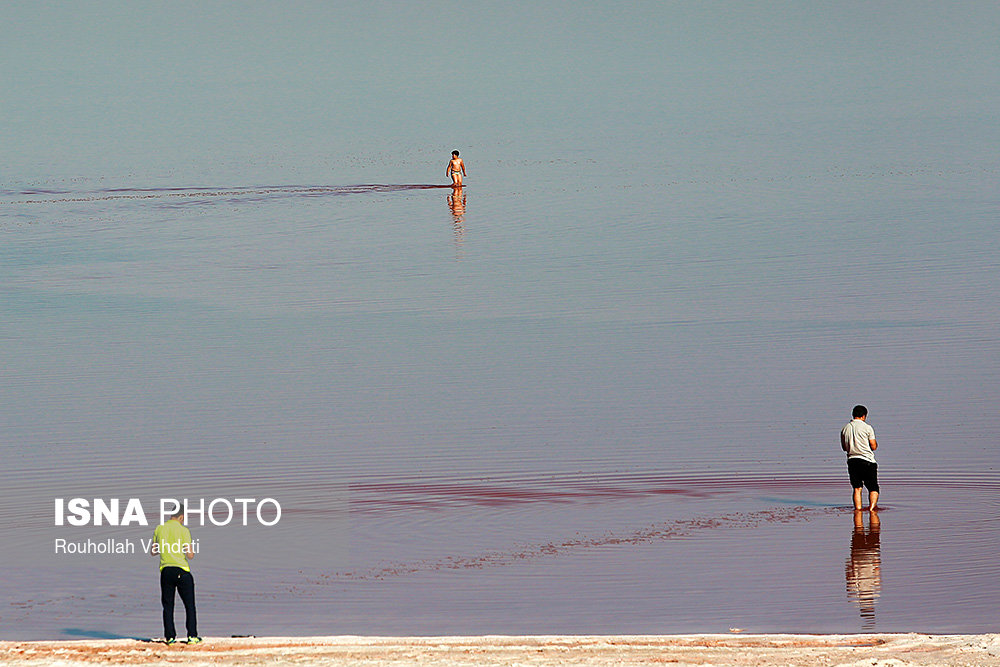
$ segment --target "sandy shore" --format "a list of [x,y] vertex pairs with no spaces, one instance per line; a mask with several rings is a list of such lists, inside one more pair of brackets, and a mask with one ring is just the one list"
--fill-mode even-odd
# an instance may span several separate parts
[[84,665],[103,664],[168,665],[182,663],[186,665],[412,665],[473,666],[496,665],[751,665],[826,666],[1000,665],[1000,634],[972,635],[870,634],[866,635],[745,635],[453,637],[317,637],[207,638],[200,646],[167,645],[131,640],[88,640],[80,641],[0,642],[0,663],[23,665]]

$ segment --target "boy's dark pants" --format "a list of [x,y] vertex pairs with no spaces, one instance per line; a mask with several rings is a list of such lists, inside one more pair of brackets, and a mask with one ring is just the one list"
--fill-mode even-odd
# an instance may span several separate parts
[[186,610],[186,627],[188,637],[198,637],[197,629],[194,579],[191,573],[180,568],[168,566],[162,569],[160,574],[161,600],[163,608],[163,619],[165,639],[176,639],[176,631],[173,616],[174,609],[175,589],[179,594]]

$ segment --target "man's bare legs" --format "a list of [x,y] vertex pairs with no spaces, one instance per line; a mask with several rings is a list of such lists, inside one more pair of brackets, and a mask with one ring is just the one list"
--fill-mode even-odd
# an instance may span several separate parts
[[[863,487],[854,488],[853,497],[853,502],[855,510],[860,511],[862,507]],[[869,491],[870,510],[877,510],[877,502],[879,495],[879,491]]]

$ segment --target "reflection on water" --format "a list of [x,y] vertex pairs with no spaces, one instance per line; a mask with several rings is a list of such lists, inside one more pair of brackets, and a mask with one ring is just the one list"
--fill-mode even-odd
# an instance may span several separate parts
[[453,217],[452,223],[453,229],[453,240],[456,252],[456,259],[461,259],[464,255],[465,227],[464,222],[464,218],[466,210],[466,196],[463,187],[455,187],[452,192],[447,198],[448,205]]
[[848,598],[856,602],[863,620],[862,629],[866,631],[874,631],[876,627],[876,602],[880,595],[881,582],[880,520],[877,512],[871,512],[867,531],[865,527],[862,511],[855,511],[850,554],[845,567],[847,592]]

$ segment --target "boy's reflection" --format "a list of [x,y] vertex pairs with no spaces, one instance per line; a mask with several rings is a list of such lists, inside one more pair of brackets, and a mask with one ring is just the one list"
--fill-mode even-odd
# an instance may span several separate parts
[[453,240],[456,250],[456,257],[461,259],[465,235],[464,217],[466,209],[466,196],[462,187],[455,187],[447,199],[449,207],[451,211],[453,220]]
[[855,601],[859,607],[863,630],[874,631],[876,624],[875,609],[876,601],[880,594],[881,583],[880,558],[880,521],[877,512],[870,512],[869,529],[865,530],[862,511],[855,511],[850,556],[846,563],[846,584],[848,598]]

